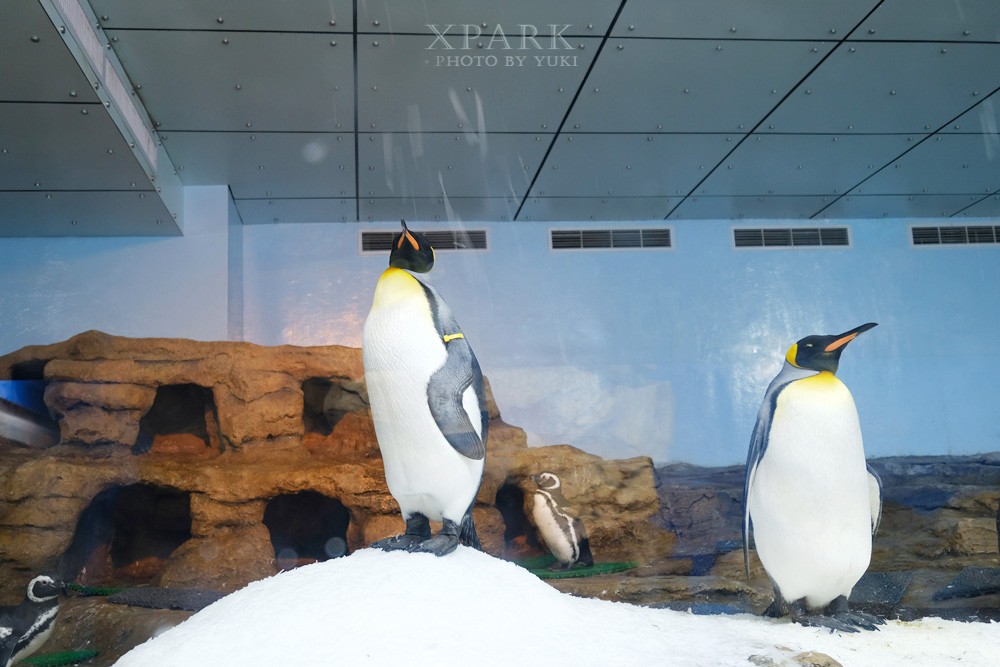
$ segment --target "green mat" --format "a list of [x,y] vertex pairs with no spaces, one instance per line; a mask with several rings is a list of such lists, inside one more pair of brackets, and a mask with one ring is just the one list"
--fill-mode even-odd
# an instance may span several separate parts
[[109,596],[127,589],[123,587],[98,587],[90,586],[74,583],[67,584],[67,589],[75,592],[82,596]]
[[521,560],[513,561],[518,565],[523,567],[542,579],[556,579],[585,577],[620,572],[638,567],[636,562],[619,562],[597,563],[587,567],[580,567],[564,570],[552,570],[546,569],[557,561],[551,554]]
[[43,654],[37,654],[19,662],[18,665],[29,665],[33,667],[58,667],[66,665],[73,665],[90,660],[98,655],[98,651],[94,650],[81,650],[79,651],[67,651]]

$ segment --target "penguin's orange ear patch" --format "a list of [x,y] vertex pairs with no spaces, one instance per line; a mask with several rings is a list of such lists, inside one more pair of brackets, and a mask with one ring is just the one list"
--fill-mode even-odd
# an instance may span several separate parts
[[858,335],[857,333],[853,333],[836,340],[825,347],[825,351],[830,352],[834,351],[845,345],[854,339]]
[[789,349],[786,354],[786,360],[792,365],[797,367],[796,360],[798,346],[796,342]]

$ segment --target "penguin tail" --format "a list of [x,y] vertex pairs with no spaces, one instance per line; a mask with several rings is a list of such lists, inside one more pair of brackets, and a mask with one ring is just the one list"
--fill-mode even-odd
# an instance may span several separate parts
[[461,544],[482,551],[481,543],[474,525],[471,508],[471,506],[461,521],[459,536]]

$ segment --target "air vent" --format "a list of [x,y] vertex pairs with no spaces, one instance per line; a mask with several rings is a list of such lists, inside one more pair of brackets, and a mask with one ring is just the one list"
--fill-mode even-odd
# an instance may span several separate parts
[[913,245],[941,245],[995,243],[1000,243],[1000,226],[987,226],[915,227],[911,227]]
[[[486,230],[473,230],[455,231],[451,230],[435,231],[426,231],[418,230],[428,240],[435,250],[483,250],[487,248]],[[385,252],[391,250],[393,239],[399,232],[374,232],[362,232],[361,238],[362,252]]]
[[550,235],[551,249],[556,250],[585,249],[624,249],[647,248],[671,248],[672,242],[670,228],[647,228],[645,229],[631,229],[597,230],[593,229],[581,230],[552,230]]
[[738,228],[733,230],[735,247],[805,247],[828,246],[849,246],[848,228],[844,227],[822,227],[820,228]]

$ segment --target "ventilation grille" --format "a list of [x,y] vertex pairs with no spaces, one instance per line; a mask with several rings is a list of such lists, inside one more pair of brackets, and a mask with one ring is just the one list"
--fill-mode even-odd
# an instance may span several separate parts
[[1000,243],[1000,226],[950,226],[946,227],[911,227],[913,245],[969,244],[988,243]]
[[[444,230],[442,231],[419,231],[425,237],[435,250],[482,250],[487,249],[486,230],[468,230],[462,231]],[[363,252],[376,252],[391,251],[393,239],[399,232],[362,232],[361,240]]]
[[849,246],[848,227],[823,227],[821,228],[743,228],[733,229],[735,247],[803,247],[826,246]]
[[551,246],[553,250],[582,249],[617,249],[640,248],[670,248],[672,244],[670,228],[651,228],[647,229],[579,230],[551,230]]

